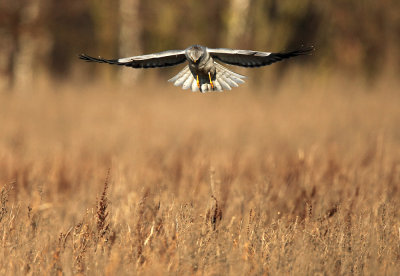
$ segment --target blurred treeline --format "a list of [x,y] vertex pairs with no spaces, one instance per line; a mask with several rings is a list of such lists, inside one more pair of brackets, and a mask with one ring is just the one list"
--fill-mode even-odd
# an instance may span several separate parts
[[[399,71],[400,51],[400,0],[327,0],[323,1],[303,0],[226,0],[218,1],[210,0],[172,1],[149,0],[0,0],[0,87],[30,86],[41,78],[57,80],[68,80],[75,77],[90,77],[105,76],[105,66],[85,66],[77,59],[77,55],[83,52],[92,55],[110,58],[135,55],[170,49],[181,49],[196,43],[211,47],[244,48],[268,51],[292,50],[302,46],[314,45],[317,50],[311,59],[301,59],[296,63],[313,69],[317,72],[331,70],[365,77],[372,80],[387,71]],[[273,69],[282,72],[289,63],[285,63]]]

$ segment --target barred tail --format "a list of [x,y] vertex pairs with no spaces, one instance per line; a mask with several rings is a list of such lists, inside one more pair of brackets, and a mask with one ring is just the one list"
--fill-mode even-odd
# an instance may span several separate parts
[[241,84],[244,83],[244,78],[247,78],[244,76],[231,71],[225,67],[215,62],[214,63],[216,67],[216,78],[214,82],[215,86],[221,90],[231,90],[232,87],[238,87],[240,83]]
[[176,86],[182,86],[182,88],[186,90],[186,89],[190,88],[194,92],[199,90],[196,79],[193,76],[190,70],[188,65],[187,65],[176,75],[172,78],[167,81],[171,82]]
[[[216,69],[216,73],[215,78],[213,81],[214,89],[211,85],[208,78],[203,78],[205,77],[199,79],[201,88],[200,90],[202,93],[209,92],[218,91],[220,92],[224,90],[231,90],[232,87],[238,87],[240,83],[244,83],[245,76],[235,73],[229,70],[225,67],[215,62]],[[183,89],[187,89],[191,88],[193,92],[199,91],[197,84],[197,80],[192,74],[189,68],[189,66],[185,66],[180,72],[168,81],[173,83],[176,86],[182,86]]]

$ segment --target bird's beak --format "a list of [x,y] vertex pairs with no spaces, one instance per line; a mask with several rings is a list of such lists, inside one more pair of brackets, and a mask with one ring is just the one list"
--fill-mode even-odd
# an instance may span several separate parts
[[193,59],[194,63],[198,62],[197,61],[197,59]]

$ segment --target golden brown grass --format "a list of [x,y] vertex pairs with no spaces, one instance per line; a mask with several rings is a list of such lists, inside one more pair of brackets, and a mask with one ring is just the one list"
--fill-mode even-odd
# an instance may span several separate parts
[[56,93],[41,90],[0,95],[0,274],[49,274],[164,275],[201,274],[212,275],[298,275],[377,274],[398,275],[400,271],[400,115],[398,85],[383,82],[371,89],[357,84],[329,81],[308,82],[290,77],[283,86],[271,93],[271,87],[256,93],[244,88],[221,94],[200,95],[169,88],[151,87],[133,88],[126,92],[103,88],[63,87]]

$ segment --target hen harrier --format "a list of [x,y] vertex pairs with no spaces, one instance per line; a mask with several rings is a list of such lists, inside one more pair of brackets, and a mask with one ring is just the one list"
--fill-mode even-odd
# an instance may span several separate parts
[[200,90],[200,92],[231,90],[231,87],[236,87],[244,81],[245,76],[233,72],[215,61],[219,61],[227,64],[245,67],[256,67],[265,66],[295,56],[307,54],[314,49],[310,47],[290,52],[280,53],[261,52],[249,50],[240,50],[221,48],[209,48],[199,45],[193,45],[184,50],[172,50],[151,54],[110,60],[101,58],[96,58],[81,54],[79,58],[86,61],[122,65],[135,68],[145,68],[164,67],[177,65],[187,61],[189,64],[182,69],[178,74],[168,81],[173,82],[175,86],[182,86],[183,89],[191,88],[194,92]]

